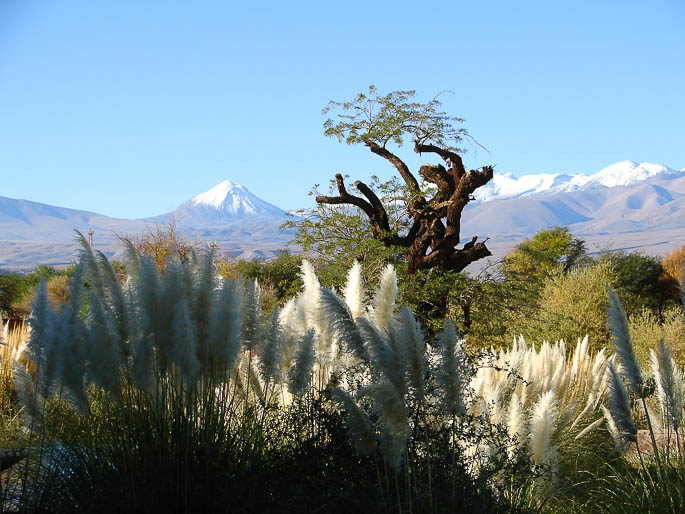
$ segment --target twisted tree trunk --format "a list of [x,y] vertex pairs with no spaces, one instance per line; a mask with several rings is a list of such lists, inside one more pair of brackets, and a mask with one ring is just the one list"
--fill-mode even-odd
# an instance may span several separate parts
[[424,164],[417,172],[427,181],[436,185],[437,191],[432,198],[427,198],[421,193],[418,181],[401,159],[385,148],[372,141],[368,141],[364,144],[375,154],[384,158],[396,168],[409,190],[407,209],[412,223],[407,235],[401,236],[392,233],[387,212],[377,195],[363,182],[357,181],[353,184],[364,197],[352,195],[346,190],[342,175],[336,174],[338,196],[316,196],[316,202],[330,204],[349,204],[360,208],[368,217],[372,227],[374,237],[388,246],[405,247],[409,274],[422,269],[460,272],[473,262],[492,254],[485,245],[487,238],[479,243],[477,235],[459,249],[461,215],[475,190],[493,178],[493,169],[490,165],[478,170],[465,170],[461,157],[455,152],[430,144],[415,142],[414,151],[419,154],[433,153],[441,157],[446,165]]

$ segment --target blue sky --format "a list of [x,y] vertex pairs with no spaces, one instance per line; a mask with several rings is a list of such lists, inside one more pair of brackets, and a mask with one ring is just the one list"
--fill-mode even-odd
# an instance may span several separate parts
[[[390,178],[393,169],[362,147],[347,147],[323,136],[321,110],[329,100],[347,100],[373,83],[382,91],[413,88],[424,101],[443,89],[455,92],[443,98],[446,111],[466,118],[465,128],[487,149],[465,155],[467,167],[495,164],[499,173],[594,172],[618,160],[657,162],[679,169],[685,167],[685,8],[684,0],[610,1],[352,2],[233,2],[138,0],[98,1],[0,0],[0,195],[132,218],[163,214],[226,178],[243,184],[260,197],[287,210],[313,204],[307,193],[315,183],[326,184],[337,171],[365,181],[372,174]],[[396,151],[414,166],[419,163],[407,148]]]

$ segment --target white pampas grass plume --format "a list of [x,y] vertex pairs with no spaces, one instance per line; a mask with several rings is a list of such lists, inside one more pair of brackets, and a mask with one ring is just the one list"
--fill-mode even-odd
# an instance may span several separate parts
[[88,400],[85,388],[86,362],[87,356],[85,350],[87,339],[87,331],[82,320],[74,308],[80,304],[79,300],[70,299],[70,303],[65,306],[58,319],[56,329],[56,349],[55,354],[58,358],[55,378],[57,383],[65,388],[67,393],[66,399],[70,400],[78,412],[85,414],[89,412]]
[[407,368],[409,381],[416,395],[417,401],[422,401],[425,395],[425,379],[427,367],[425,352],[425,343],[420,325],[415,319],[410,309],[404,304],[400,310],[398,318],[398,335],[404,342],[408,359]]
[[644,397],[644,386],[639,363],[633,349],[633,344],[629,332],[629,328],[627,318],[619,299],[613,288],[608,288],[610,303],[608,310],[610,328],[613,334],[613,341],[616,350],[616,354],[621,365],[622,371],[635,394],[641,397]]
[[360,389],[357,394],[358,400],[367,397],[373,399],[375,408],[381,421],[385,438],[385,444],[384,451],[386,459],[393,468],[397,469],[401,463],[402,453],[406,446],[408,431],[406,412],[403,396],[399,395],[395,387],[387,381],[367,386]]
[[132,241],[127,238],[122,238],[121,241],[124,245],[126,254],[126,267],[127,275],[135,282],[139,278],[141,270],[140,267],[140,257]]
[[77,242],[81,247],[78,253],[80,263],[82,263],[89,278],[89,287],[93,290],[100,296],[104,296],[103,283],[99,267],[96,259],[91,247],[86,239],[80,231],[75,230]]
[[117,332],[111,319],[106,313],[106,308],[97,294],[92,291],[89,295],[88,330],[88,340],[86,346],[88,361],[88,380],[96,385],[101,387],[116,398],[121,397],[121,367],[123,363],[123,358]]
[[633,420],[629,394],[614,365],[610,363],[607,369],[608,377],[609,404],[608,417],[610,431],[617,442],[616,451],[620,449],[629,443],[637,441],[637,429]]
[[23,366],[17,362],[13,360],[13,379],[14,387],[17,393],[17,406],[21,411],[23,422],[22,429],[27,433],[35,433],[41,430],[44,425],[44,411],[45,399],[37,391],[33,380],[29,374]]
[[383,270],[380,281],[379,288],[376,293],[373,300],[373,308],[371,314],[371,318],[377,329],[383,331],[389,324],[394,311],[396,298],[398,293],[397,278],[395,270],[392,265],[387,265]]
[[657,396],[664,418],[671,428],[677,430],[681,423],[683,416],[683,385],[680,373],[668,347],[664,343],[663,337],[658,344],[656,353],[653,349],[650,349],[650,364],[657,387]]
[[208,349],[209,355],[217,367],[225,371],[230,371],[234,365],[241,346],[241,302],[240,293],[241,287],[234,281],[225,279],[221,289],[217,294],[217,299],[213,302],[209,318],[208,341]]
[[243,299],[241,307],[242,315],[242,330],[243,344],[248,351],[253,351],[262,338],[261,327],[261,317],[262,313],[261,306],[261,291],[259,285],[256,280],[253,282],[248,282],[244,284],[243,291]]
[[507,417],[507,427],[508,435],[513,438],[519,445],[524,443],[527,431],[527,425],[524,412],[523,405],[517,393],[515,391],[511,397]]
[[364,346],[364,342],[354,321],[353,315],[350,311],[345,303],[334,292],[327,288],[321,288],[321,303],[324,311],[329,321],[336,343],[340,346],[344,346],[358,359],[362,361],[368,362],[368,353]]
[[321,286],[316,274],[313,265],[306,259],[302,261],[300,275],[303,282],[303,291],[300,296],[300,301],[303,303],[304,309],[308,317],[318,318],[319,314],[320,300],[320,292]]
[[530,432],[529,436],[531,460],[535,465],[553,466],[555,451],[551,443],[552,436],[554,432],[554,426],[559,413],[556,399],[553,391],[547,391],[541,395],[538,401],[533,407],[530,422]]
[[195,328],[198,345],[200,349],[200,355],[204,358],[208,337],[209,321],[216,283],[216,277],[215,273],[216,269],[214,262],[214,250],[212,249],[203,253],[199,261],[199,266],[194,280],[191,285],[192,287],[192,302],[189,306],[192,321]]
[[118,276],[108,259],[102,252],[96,251],[98,262],[103,274],[103,284],[108,294],[109,302],[111,306],[112,314],[115,318],[119,341],[123,355],[130,355],[130,349],[127,345],[130,333],[128,322],[129,317],[128,304],[124,296],[123,290]]
[[465,412],[465,408],[462,397],[462,390],[464,386],[463,369],[462,361],[464,357],[462,348],[457,339],[456,328],[450,321],[444,321],[443,330],[438,337],[438,342],[441,358],[437,375],[437,379],[442,391],[441,402],[444,411],[452,415],[461,415]]
[[395,387],[399,394],[403,394],[406,390],[405,369],[407,361],[395,337],[394,333],[390,330],[384,335],[372,324],[365,318],[359,318],[357,321],[357,326],[362,337],[369,355],[371,364],[375,373],[379,373],[384,377]]
[[297,351],[295,355],[294,363],[288,374],[288,391],[295,396],[302,395],[308,388],[310,384],[312,370],[315,358],[314,346],[315,334],[313,330],[309,330],[299,341]]
[[281,352],[284,337],[279,318],[279,310],[275,308],[270,318],[269,326],[264,341],[260,361],[260,370],[265,381],[268,382],[273,381],[278,383],[281,379],[280,367],[281,359]]
[[140,389],[149,393],[153,392],[155,387],[155,367],[154,352],[151,335],[146,333],[141,332],[136,335],[132,345],[133,354],[132,371],[132,379],[134,384]]
[[362,277],[362,266],[356,259],[354,263],[348,272],[346,284],[343,292],[344,298],[353,320],[355,320],[365,314],[365,308],[363,298],[364,295]]
[[36,381],[42,394],[46,397],[55,377],[58,359],[56,335],[57,316],[52,309],[48,296],[46,282],[41,278],[34,298],[29,323],[31,331],[28,343],[29,350],[36,360],[37,366],[37,372]]
[[376,444],[376,439],[375,434],[368,417],[366,413],[360,409],[349,394],[336,386],[332,391],[332,398],[345,413],[348,426],[348,434],[358,452],[364,455],[369,455],[375,450]]
[[584,437],[590,433],[605,421],[605,418],[599,418],[589,425],[584,429],[576,435],[575,440],[578,440]]
[[258,375],[255,371],[252,359],[248,359],[248,357],[245,353],[241,353],[241,363],[245,371],[250,389],[254,392],[261,404],[264,405],[265,401],[264,387]]
[[185,380],[192,381],[198,377],[200,370],[200,364],[197,354],[197,346],[195,329],[190,318],[189,308],[186,300],[181,298],[174,308],[172,322],[172,338],[170,352],[169,352],[171,360],[180,368],[182,375]]

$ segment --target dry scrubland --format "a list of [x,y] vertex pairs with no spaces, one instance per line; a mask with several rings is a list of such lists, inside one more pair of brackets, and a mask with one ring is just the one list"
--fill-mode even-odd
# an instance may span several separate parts
[[[281,307],[264,314],[259,283],[219,276],[212,254],[171,253],[162,274],[156,262],[129,244],[125,282],[106,257],[85,243],[68,286],[68,301],[52,302],[42,281],[33,300],[30,324],[4,331],[0,388],[4,445],[1,486],[3,509],[31,512],[355,512],[681,512],[685,507],[685,461],[682,453],[684,377],[671,348],[684,340],[660,341],[659,331],[631,327],[617,295],[611,291],[608,315],[612,346],[599,349],[587,337],[574,343],[516,340],[507,347],[476,351],[449,320],[428,337],[409,307],[396,305],[399,287],[393,266],[384,266],[375,292],[368,294],[359,263],[352,266],[340,291],[322,287],[311,263],[301,265],[302,290]],[[644,340],[634,347],[630,333]]]

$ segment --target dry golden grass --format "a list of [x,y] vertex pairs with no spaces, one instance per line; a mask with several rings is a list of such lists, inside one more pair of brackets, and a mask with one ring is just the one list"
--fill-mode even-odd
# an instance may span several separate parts
[[2,325],[2,331],[0,334],[0,412],[7,412],[13,409],[15,404],[15,397],[13,379],[13,361],[16,360],[20,363],[30,368],[36,366],[30,361],[26,352],[26,342],[29,336],[29,328],[27,323],[23,323],[11,329],[9,328],[9,324],[6,320]]
[[685,244],[671,252],[666,254],[662,261],[662,265],[666,274],[671,278],[677,281],[682,288],[685,284]]

